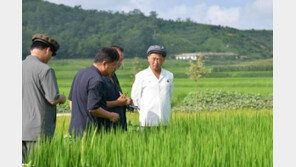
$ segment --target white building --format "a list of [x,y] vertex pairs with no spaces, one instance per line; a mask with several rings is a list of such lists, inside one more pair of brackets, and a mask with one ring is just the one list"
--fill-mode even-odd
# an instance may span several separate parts
[[196,60],[200,57],[199,56],[203,55],[205,59],[206,58],[214,56],[218,57],[231,56],[237,56],[237,55],[231,52],[199,52],[197,53],[185,53],[177,55],[175,55],[175,58],[178,60],[186,60],[190,59],[192,60]]

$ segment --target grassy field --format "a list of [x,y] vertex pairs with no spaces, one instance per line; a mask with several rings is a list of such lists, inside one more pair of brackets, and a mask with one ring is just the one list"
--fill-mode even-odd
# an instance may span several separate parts
[[[29,163],[35,166],[45,166],[49,167],[56,166],[62,167],[75,166],[119,166],[133,166],[140,167],[161,166],[165,167],[174,166],[231,166],[235,167],[240,166],[273,166],[273,152],[272,121],[273,119],[271,110],[241,110],[239,111],[205,112],[191,114],[178,112],[172,114],[172,120],[166,129],[162,128],[149,131],[142,131],[136,126],[129,127],[128,132],[106,133],[102,132],[96,135],[92,132],[79,138],[71,139],[66,133],[69,122],[69,117],[58,117],[58,127],[55,136],[51,142],[44,142],[38,146],[38,150],[30,155],[29,159]],[[131,122],[136,122],[137,114],[128,116],[135,119]]]
[[[201,91],[206,89],[227,91],[266,95],[273,95],[273,71],[229,71],[227,72],[214,72],[209,74],[205,78],[201,78],[198,84],[198,90]],[[189,63],[186,61],[168,60],[163,64],[164,68],[174,73],[174,89],[172,101],[172,106],[178,106],[182,101],[186,95],[194,90],[194,82],[188,79],[186,72]],[[58,82],[58,85],[61,93],[64,93],[67,97],[71,87],[72,81],[77,71],[83,68],[90,66],[92,63],[92,59],[82,59],[78,60],[54,60],[49,63],[55,70]],[[116,73],[119,79],[123,92],[127,92],[130,96],[131,89],[133,82],[133,78],[131,73],[132,63],[132,59],[124,60],[122,67]],[[147,60],[143,59],[140,62],[140,69],[144,69],[148,67]],[[208,69],[216,66],[209,62]],[[261,64],[250,62],[247,64],[254,64],[259,66]],[[269,61],[262,61],[264,65]],[[217,65],[221,66],[220,64]]]
[[[28,161],[29,166],[64,167],[77,166],[81,167],[102,166],[150,166],[198,166],[202,167],[207,166],[273,166],[273,109],[258,109],[242,108],[234,110],[225,109],[211,112],[207,111],[197,112],[193,110],[186,112],[177,110],[185,106],[183,100],[190,92],[194,91],[194,82],[188,79],[186,73],[188,66],[188,61],[166,60],[164,68],[174,73],[174,89],[172,103],[173,109],[170,123],[167,128],[153,129],[149,131],[140,131],[138,113],[127,113],[128,123],[128,131],[124,133],[119,131],[108,133],[102,131],[97,134],[93,131],[88,134],[75,139],[69,136],[68,131],[70,120],[69,116],[58,116],[55,135],[51,142],[41,141],[38,145],[38,149],[30,154]],[[208,91],[237,92],[245,95],[258,94],[264,97],[272,97],[273,91],[273,72],[257,66],[264,64],[271,70],[272,60],[263,60],[258,62],[246,62],[230,61],[223,64],[219,62],[206,62],[207,68],[214,68],[218,66],[223,72],[213,72],[198,82],[198,92]],[[56,71],[60,92],[68,96],[73,78],[77,71],[92,64],[92,60],[54,60],[49,63]],[[133,78],[131,74],[132,59],[124,60],[121,70],[116,71],[123,91],[130,94]],[[141,70],[148,67],[147,60],[140,60]],[[235,66],[251,66],[245,71],[238,71]]]

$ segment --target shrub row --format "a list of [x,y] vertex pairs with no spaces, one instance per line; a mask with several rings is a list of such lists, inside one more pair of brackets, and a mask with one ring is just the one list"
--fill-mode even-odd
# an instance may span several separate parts
[[220,90],[206,90],[198,92],[198,107],[196,108],[195,92],[190,92],[184,99],[181,107],[180,107],[176,110],[191,111],[189,110],[208,111],[216,111],[228,109],[253,108],[251,109],[272,109],[273,107],[273,97],[271,96],[264,96],[257,94],[246,94],[238,92],[224,92]]
[[238,65],[222,66],[215,66],[212,68],[212,72],[220,72],[237,71],[272,71],[273,69],[273,65],[271,64],[267,64],[269,65]]

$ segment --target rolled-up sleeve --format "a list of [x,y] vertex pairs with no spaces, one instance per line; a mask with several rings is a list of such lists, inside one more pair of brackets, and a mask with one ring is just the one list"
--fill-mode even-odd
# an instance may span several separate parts
[[142,91],[140,78],[136,75],[135,78],[135,80],[133,84],[131,93],[131,97],[135,106],[140,106],[141,93]]
[[103,81],[97,81],[95,82],[90,82],[88,90],[87,101],[87,110],[94,110],[104,106],[103,96],[104,92],[104,85]]
[[54,70],[50,68],[45,73],[41,82],[41,84],[45,94],[45,98],[50,102],[51,101],[55,101],[59,99],[59,90],[57,84],[57,82]]

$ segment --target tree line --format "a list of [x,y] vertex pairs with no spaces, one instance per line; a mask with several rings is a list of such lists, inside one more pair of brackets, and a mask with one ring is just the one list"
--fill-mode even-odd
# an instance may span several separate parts
[[29,49],[32,35],[36,33],[43,33],[48,35],[57,40],[61,46],[57,58],[93,58],[97,49],[103,46],[118,45],[122,46],[125,50],[125,57],[146,57],[146,51],[149,46],[153,44],[163,45],[167,48],[169,57],[180,53],[197,52],[232,52],[241,55],[246,55],[256,58],[262,58],[273,57],[272,46],[273,32],[270,30],[240,30],[229,27],[200,24],[194,22],[189,19],[165,20],[157,17],[158,15],[155,11],[151,11],[149,16],[145,16],[140,10],[136,9],[129,12],[118,12],[90,10],[84,10],[79,6],[71,7],[63,5],[59,5],[44,1],[38,0],[23,0],[22,27],[22,39],[23,45],[22,56],[23,60],[29,53]]

